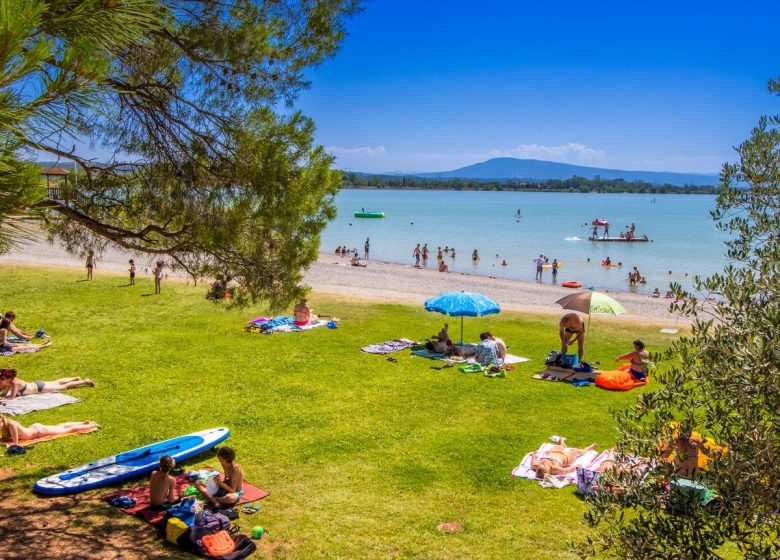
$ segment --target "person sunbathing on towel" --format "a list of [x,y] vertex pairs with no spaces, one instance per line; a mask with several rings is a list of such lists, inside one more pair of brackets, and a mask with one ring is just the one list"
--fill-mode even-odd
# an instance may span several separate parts
[[559,323],[559,333],[561,341],[561,355],[565,356],[568,350],[568,346],[576,341],[578,345],[578,360],[582,362],[584,352],[585,336],[585,325],[581,317],[576,313],[568,313],[562,317]]
[[545,475],[562,475],[574,472],[576,468],[573,465],[576,459],[588,452],[596,449],[597,444],[593,443],[584,449],[570,448],[566,448],[564,439],[561,439],[559,444],[555,446],[543,453],[533,453],[531,461],[531,468],[535,471],[537,478],[544,479]]
[[630,367],[629,372],[636,381],[642,381],[646,379],[647,371],[650,361],[649,352],[645,349],[645,345],[642,340],[637,339],[633,341],[634,350],[633,351],[615,358],[615,362],[630,361]]
[[43,381],[27,382],[17,377],[17,373],[15,369],[0,369],[0,398],[13,399],[18,396],[33,395],[31,394],[56,392],[79,387],[92,387],[96,384],[90,379],[83,379],[79,377],[63,378],[50,382]]
[[31,424],[28,428],[15,421],[8,419],[0,415],[0,441],[17,444],[21,441],[29,441],[48,436],[53,436],[79,433],[89,431],[101,427],[96,423],[91,421],[77,422],[66,422],[54,425],[46,425],[37,423]]
[[309,324],[318,322],[319,319],[313,314],[311,309],[307,304],[307,299],[303,298],[294,308],[293,314],[294,320],[296,326],[304,326]]

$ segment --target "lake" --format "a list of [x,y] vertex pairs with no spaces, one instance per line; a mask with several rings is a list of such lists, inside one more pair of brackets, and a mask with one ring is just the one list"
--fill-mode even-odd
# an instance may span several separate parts
[[[447,253],[445,260],[451,271],[531,281],[535,278],[534,258],[542,254],[563,263],[557,281],[578,280],[586,287],[649,293],[657,286],[663,294],[673,280],[688,288],[694,275],[708,275],[721,271],[726,263],[724,242],[727,234],[717,230],[709,214],[715,204],[715,195],[588,194],[568,193],[393,190],[385,189],[344,189],[335,197],[339,215],[322,234],[321,252],[332,252],[340,245],[357,248],[362,258],[365,239],[370,238],[370,259],[414,265],[413,251],[416,244],[427,244],[431,254],[426,266],[437,267],[437,248],[447,246],[456,248],[455,259]],[[600,243],[589,241],[594,218],[606,218],[610,224],[610,236],[617,236],[635,222],[637,236],[648,235],[652,243]],[[627,277],[634,265],[648,281],[645,286],[629,287]],[[363,219],[353,217],[360,210],[385,212],[385,219]],[[623,267],[604,268],[600,262],[607,257],[614,263],[623,262]],[[552,283],[551,271],[545,270],[542,282]],[[471,258],[473,249],[478,249],[480,260],[474,263]]]

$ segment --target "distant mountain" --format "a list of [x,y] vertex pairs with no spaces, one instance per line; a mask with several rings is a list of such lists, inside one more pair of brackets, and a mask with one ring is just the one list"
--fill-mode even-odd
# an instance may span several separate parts
[[419,173],[409,174],[405,176],[432,179],[510,180],[521,181],[543,181],[553,179],[567,179],[576,176],[592,179],[598,176],[604,179],[623,179],[628,182],[641,181],[653,184],[666,184],[678,186],[693,185],[691,186],[717,185],[719,181],[718,174],[702,174],[644,171],[629,171],[589,167],[531,159],[505,158],[495,158],[483,162],[453,170],[434,173]]

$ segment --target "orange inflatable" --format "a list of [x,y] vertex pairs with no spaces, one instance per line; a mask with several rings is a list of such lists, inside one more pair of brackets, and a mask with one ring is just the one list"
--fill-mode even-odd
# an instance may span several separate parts
[[561,287],[572,288],[579,288],[582,286],[581,282],[577,281],[566,281],[561,284],[563,286]]
[[596,385],[607,390],[623,391],[627,391],[647,384],[649,380],[647,377],[640,381],[635,379],[628,371],[630,365],[626,364],[617,370],[602,371],[595,379]]

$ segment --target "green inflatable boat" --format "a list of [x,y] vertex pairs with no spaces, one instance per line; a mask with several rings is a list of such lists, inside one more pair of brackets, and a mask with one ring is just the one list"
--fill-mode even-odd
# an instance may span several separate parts
[[362,211],[360,212],[355,212],[353,217],[360,218],[385,218],[385,212],[368,212]]

